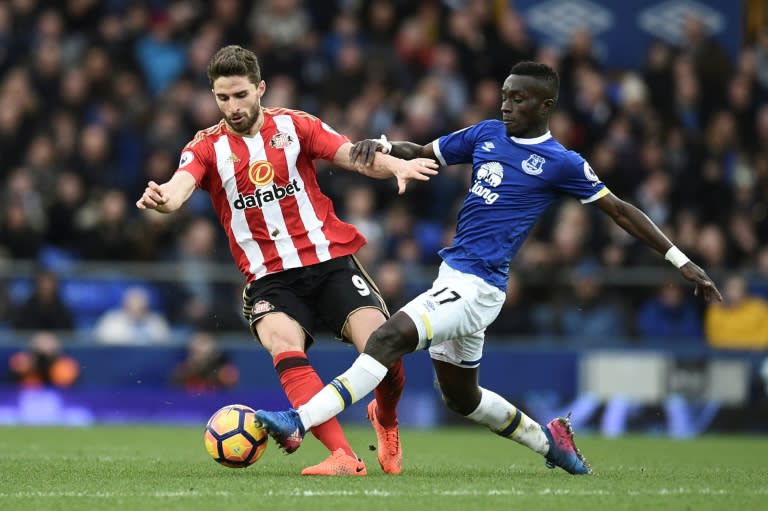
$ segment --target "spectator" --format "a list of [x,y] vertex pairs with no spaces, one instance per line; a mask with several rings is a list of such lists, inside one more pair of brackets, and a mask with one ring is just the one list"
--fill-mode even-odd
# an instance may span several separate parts
[[96,341],[106,344],[147,345],[169,342],[171,333],[169,323],[161,314],[150,309],[149,293],[143,288],[139,287],[131,287],[126,290],[123,296],[121,306],[107,311],[98,319],[93,331]]
[[12,257],[24,259],[35,259],[38,254],[43,243],[46,218],[42,206],[43,198],[29,170],[23,167],[14,170],[8,178],[4,192],[2,196],[4,204],[0,210],[0,247],[4,247]]
[[228,287],[217,283],[212,276],[217,250],[217,232],[215,223],[208,218],[196,217],[188,224],[181,234],[173,260],[180,270],[181,279],[173,287],[172,302],[174,306],[171,312],[173,321],[198,328],[211,330],[215,328],[216,316],[226,315],[222,307],[238,311],[240,306],[234,306],[228,299]]
[[114,145],[110,138],[110,133],[105,126],[98,124],[91,124],[81,129],[78,144],[78,151],[74,158],[73,166],[82,178],[92,186],[99,190],[103,190],[118,173],[114,158]]
[[748,280],[750,283],[750,293],[755,295],[768,301],[768,245],[764,245],[758,252],[754,271],[750,275]]
[[86,201],[84,184],[78,175],[70,171],[63,171],[58,174],[52,199],[47,210],[48,221],[46,238],[52,244],[60,248],[68,250],[74,253],[81,238],[78,216]]
[[637,316],[636,327],[641,337],[651,340],[699,340],[703,338],[701,313],[690,300],[681,285],[676,281],[669,281],[660,286],[656,294],[641,305]]
[[627,332],[621,306],[622,302],[604,292],[600,265],[594,261],[587,259],[577,265],[573,272],[573,297],[563,309],[560,315],[560,320],[562,333],[569,341],[584,342],[607,342],[620,343],[627,337]]
[[188,344],[185,359],[176,367],[173,377],[174,384],[190,392],[201,393],[231,387],[237,384],[239,380],[239,371],[235,365],[231,363],[226,355],[220,351],[214,339],[209,333],[197,332],[192,337]]
[[560,264],[570,265],[589,255],[586,251],[589,234],[589,212],[577,202],[569,200],[561,204],[557,212],[557,217],[552,233],[552,242],[551,251],[555,261]]
[[579,74],[586,73],[593,77],[600,72],[602,66],[595,52],[593,36],[587,29],[576,29],[571,34],[567,45],[560,60],[559,72],[563,91],[561,95],[562,105],[572,107],[576,101],[576,95],[577,83],[580,79]]
[[496,80],[503,81],[506,77],[510,68],[518,61],[534,60],[537,49],[537,45],[531,38],[527,27],[521,14],[511,9],[507,9],[497,18],[498,32],[490,49],[493,56],[494,70],[493,76]]
[[13,258],[24,259],[36,259],[42,244],[42,234],[39,229],[33,226],[27,211],[17,199],[4,204],[2,215],[2,224],[0,224],[0,244]]
[[673,90],[674,84],[672,69],[673,52],[671,47],[660,41],[655,41],[650,44],[647,50],[647,56],[645,66],[643,70],[644,82],[648,85],[650,98],[652,104],[659,108],[661,115],[668,121],[672,121],[673,103],[673,99],[669,92]]
[[8,291],[8,286],[6,280],[0,280],[0,330],[3,330],[9,326],[10,326],[10,320],[12,316],[12,310],[10,297]]
[[707,117],[714,107],[724,95],[727,78],[731,75],[732,68],[726,52],[713,36],[702,18],[694,14],[690,14],[685,22],[684,37],[680,50],[693,61],[696,74],[701,85],[703,114]]
[[34,388],[49,386],[64,388],[72,386],[80,376],[80,365],[74,358],[63,354],[60,341],[53,333],[42,331],[37,333],[31,338],[27,349],[14,353],[8,361],[11,380],[24,388]]
[[768,301],[751,295],[747,291],[747,283],[745,278],[738,274],[733,274],[724,283],[723,295],[724,303],[714,303],[709,305],[705,314],[705,332],[707,340],[712,347],[730,349],[748,349],[765,350],[768,346]]
[[137,41],[135,48],[135,56],[141,67],[149,88],[154,95],[159,96],[180,76],[186,66],[185,48],[175,38],[174,27],[167,13],[162,12],[156,14],[152,19],[149,33]]
[[252,33],[257,34],[259,38],[266,39],[261,43],[268,47],[264,49],[278,49],[282,52],[289,51],[300,47],[303,38],[310,29],[310,20],[305,9],[299,0],[261,0],[251,13],[247,21]]
[[135,235],[132,229],[132,223],[127,216],[127,201],[124,193],[117,189],[112,189],[100,194],[96,203],[91,206],[91,210],[83,215],[90,218],[90,226],[84,229],[83,236],[78,245],[81,256],[87,259],[100,260],[129,260],[134,258]]
[[375,279],[385,303],[390,311],[397,310],[408,301],[409,295],[408,295],[405,282],[406,278],[404,270],[401,263],[396,260],[386,260],[378,268]]
[[528,297],[525,295],[523,286],[517,273],[510,271],[505,300],[504,304],[499,315],[494,322],[487,328],[486,333],[487,338],[495,337],[501,340],[509,340],[510,337],[524,337],[532,334],[534,330],[534,326],[531,318],[531,312],[528,302]]
[[759,85],[762,89],[764,93],[768,91],[768,24],[765,24],[759,33],[754,47],[755,55],[755,61],[756,77]]
[[44,269],[37,272],[34,279],[34,287],[31,295],[15,309],[12,315],[12,327],[21,330],[71,330],[75,326],[73,312],[67,303],[62,299],[58,276],[52,271]]
[[380,253],[384,234],[380,220],[374,217],[376,202],[374,190],[370,186],[354,185],[347,189],[344,198],[344,211],[342,218],[347,222],[355,226],[367,240],[367,244],[358,252],[357,256],[365,266],[373,266]]

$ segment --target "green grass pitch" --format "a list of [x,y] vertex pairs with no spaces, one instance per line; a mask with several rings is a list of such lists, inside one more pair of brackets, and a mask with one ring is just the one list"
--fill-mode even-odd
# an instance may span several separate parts
[[545,469],[542,457],[477,427],[403,432],[404,468],[402,476],[384,476],[368,445],[376,440],[369,428],[348,428],[349,439],[367,464],[369,475],[363,478],[309,478],[298,475],[302,467],[318,461],[326,454],[315,438],[308,438],[301,450],[288,457],[271,442],[262,460],[248,469],[227,469],[210,460],[203,446],[201,428],[135,426],[131,427],[61,428],[0,428],[0,510],[181,510],[185,511],[235,509],[287,511],[358,510],[488,510],[492,509],[541,510],[743,510],[768,509],[768,438],[714,435],[686,441],[634,436],[616,439],[579,435],[576,440],[596,471],[593,477],[573,477],[562,471]]

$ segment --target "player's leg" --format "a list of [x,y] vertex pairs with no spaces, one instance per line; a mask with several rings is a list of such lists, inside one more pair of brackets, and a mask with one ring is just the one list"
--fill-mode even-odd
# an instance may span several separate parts
[[[323,388],[323,383],[306,355],[307,333],[298,321],[312,328],[312,313],[290,292],[274,281],[259,284],[251,283],[244,291],[244,312],[251,325],[251,330],[255,337],[273,357],[273,363],[283,390],[292,406],[297,407],[309,400],[314,394]],[[332,458],[339,450],[346,458],[357,460],[345,435],[338,421],[335,418],[312,429],[312,433],[330,451]],[[354,473],[359,474],[364,471],[357,471],[360,465],[356,465]]]
[[478,379],[478,368],[482,352],[483,336],[482,332],[456,341],[448,341],[430,349],[430,353],[444,400],[448,408],[477,423],[485,426],[498,435],[515,441],[544,456],[549,464],[560,466],[571,474],[582,474],[589,473],[589,468],[573,442],[572,433],[566,419],[555,419],[546,426],[542,426],[498,394],[479,386]]
[[286,452],[293,452],[299,447],[305,430],[334,416],[373,390],[385,376],[389,367],[405,354],[451,338],[482,330],[497,315],[504,300],[504,293],[474,276],[462,274],[443,264],[432,288],[411,301],[373,333],[367,343],[364,351],[346,372],[336,378],[306,404],[298,409],[285,412],[267,412],[259,409],[256,415]]
[[[330,275],[320,297],[321,314],[331,325],[334,331],[340,332],[341,338],[354,344],[358,352],[362,353],[372,333],[385,323],[390,314],[381,294],[373,280],[357,258],[352,256],[343,259],[344,265]],[[385,377],[374,391],[375,395],[376,418],[383,427],[396,427],[397,421],[396,407],[402,394],[405,382],[402,361],[398,359],[395,363],[391,364]]]
[[[390,368],[385,377],[374,390],[374,399],[368,403],[367,414],[377,436],[377,459],[384,472],[391,474],[399,474],[402,469],[402,453],[397,416],[397,406],[403,391],[405,380],[402,359],[398,359]],[[373,308],[364,308],[356,311],[350,316],[345,329],[346,337],[352,339],[359,352],[363,351],[367,342],[377,327],[383,325],[385,318],[382,312]]]
[[[346,259],[346,265],[329,276],[320,303],[335,304],[325,308],[324,316],[337,329],[341,321],[340,338],[352,342],[361,354],[364,350],[366,345],[373,332],[383,324],[389,316],[388,309],[375,283],[359,261],[353,255]],[[391,474],[400,474],[402,463],[402,454],[397,417],[397,405],[402,394],[405,382],[402,360],[398,359],[389,369],[385,377],[374,390],[374,399],[368,404],[368,417],[372,424],[377,436],[378,450],[377,455],[379,463],[384,471]],[[338,315],[341,310],[353,311],[343,318]]]
[[547,453],[548,441],[539,424],[513,405],[497,394],[478,385],[478,367],[460,367],[448,362],[433,358],[433,363],[444,400],[449,409],[487,427],[500,436],[512,439],[543,455]]
[[374,390],[388,372],[385,363],[393,364],[405,354],[414,350],[418,343],[418,333],[410,317],[402,312],[398,312],[373,333],[369,339],[364,352],[354,362],[350,368],[327,385],[305,404],[297,409],[275,412],[257,410],[256,418],[286,453],[291,453],[298,449],[307,430],[330,419]]
[[[324,275],[325,281],[314,301],[317,305],[318,318],[335,332],[338,337],[353,344],[361,354],[373,332],[383,324],[390,315],[376,284],[354,255],[340,259],[330,267],[336,268]],[[392,365],[384,378],[374,391],[374,398],[368,405],[369,416],[378,440],[378,461],[384,471],[390,474],[400,474],[402,463],[402,451],[400,445],[400,434],[397,421],[397,404],[400,400],[405,382],[402,362],[399,360]]]

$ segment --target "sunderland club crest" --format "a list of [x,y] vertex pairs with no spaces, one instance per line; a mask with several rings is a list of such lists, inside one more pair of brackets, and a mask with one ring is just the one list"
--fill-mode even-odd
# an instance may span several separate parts
[[269,142],[270,147],[277,149],[282,149],[288,146],[293,142],[293,138],[290,134],[283,132],[278,132],[274,135],[273,135]]
[[260,300],[253,304],[252,311],[252,315],[257,315],[266,313],[275,310],[275,306],[269,302],[265,300]]

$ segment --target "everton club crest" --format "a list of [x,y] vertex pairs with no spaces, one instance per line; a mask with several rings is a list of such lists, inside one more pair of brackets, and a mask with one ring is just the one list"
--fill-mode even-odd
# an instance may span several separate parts
[[542,156],[535,154],[531,154],[528,159],[524,160],[521,164],[523,169],[527,174],[532,175],[536,175],[541,174],[543,170],[543,166],[546,161]]

